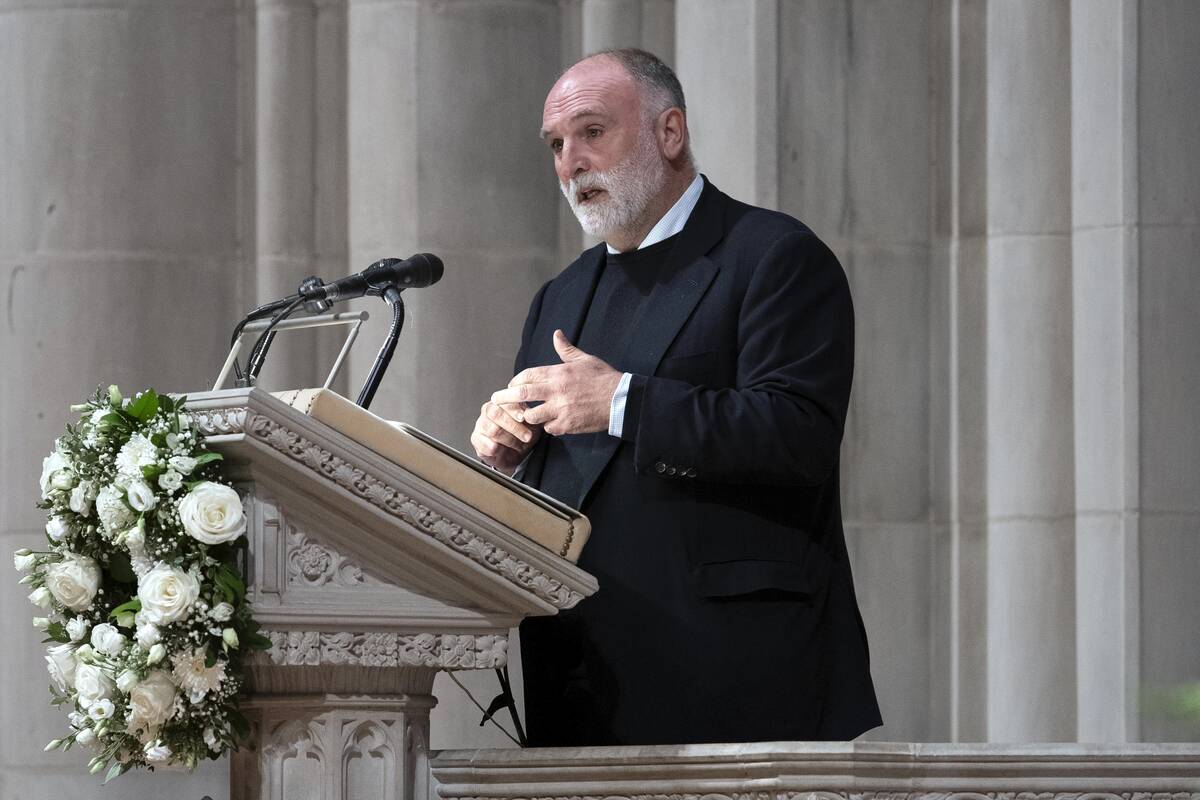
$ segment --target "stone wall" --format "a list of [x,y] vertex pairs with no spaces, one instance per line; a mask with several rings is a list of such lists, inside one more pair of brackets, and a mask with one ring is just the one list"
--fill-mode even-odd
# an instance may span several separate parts
[[[0,0],[0,259],[6,302],[0,351],[0,550],[37,543],[36,471],[73,402],[103,381],[175,391],[207,386],[220,365],[228,330],[244,308],[289,291],[308,273],[333,279],[383,256],[435,251],[448,265],[441,284],[409,296],[407,328],[374,410],[409,421],[461,448],[482,399],[507,379],[529,297],[586,243],[559,194],[536,131],[545,92],[561,68],[591,49],[637,43],[672,58],[687,92],[696,153],[703,172],[733,195],[799,216],[832,246],[848,272],[857,309],[857,378],[843,454],[843,510],[886,725],[868,738],[925,741],[1148,741],[1196,739],[1200,723],[1142,707],[1142,695],[1200,679],[1200,458],[1200,314],[1200,149],[1200,5],[1178,0],[327,0]],[[41,700],[46,682],[28,606],[12,574],[1,585],[0,797],[90,796],[96,781],[80,773],[84,759],[40,752],[62,722]],[[433,746],[501,746],[453,684],[438,680]],[[331,340],[314,337],[276,343],[265,385],[312,384],[330,359]],[[225,795],[225,765],[216,763],[187,778],[122,777],[122,797]],[[356,393],[384,330],[384,305],[371,303],[372,321],[340,387]],[[485,703],[496,690],[489,674],[468,681]]]

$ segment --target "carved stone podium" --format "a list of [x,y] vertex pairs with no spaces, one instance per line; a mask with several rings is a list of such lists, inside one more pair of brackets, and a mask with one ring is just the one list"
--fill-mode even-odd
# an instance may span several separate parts
[[491,669],[506,663],[509,630],[526,616],[554,614],[597,590],[596,581],[573,564],[364,446],[258,389],[236,389],[188,396],[193,422],[212,448],[222,453],[246,497],[250,559],[248,589],[257,617],[274,647],[252,658],[249,673],[251,743],[232,757],[231,800],[319,798],[425,800],[432,683],[438,670]]

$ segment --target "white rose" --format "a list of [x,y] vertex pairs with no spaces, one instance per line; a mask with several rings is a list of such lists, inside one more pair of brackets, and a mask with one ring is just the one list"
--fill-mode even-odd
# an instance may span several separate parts
[[45,528],[46,532],[50,539],[56,542],[62,542],[70,532],[69,527],[64,519],[60,516],[54,516],[49,519]]
[[125,670],[117,677],[116,682],[117,689],[122,692],[128,694],[134,687],[138,685],[140,679],[135,671],[129,669]]
[[88,716],[93,720],[98,721],[110,718],[113,714],[115,710],[113,702],[105,697],[94,701],[88,708]]
[[94,747],[98,741],[93,729],[85,727],[78,731],[75,739],[76,743],[89,749]]
[[214,545],[230,541],[242,535],[247,527],[240,497],[232,488],[212,482],[203,482],[186,495],[179,505],[180,519],[185,530],[189,535],[205,544]]
[[65,692],[70,688],[74,686],[77,663],[73,647],[68,644],[58,644],[47,649],[46,663],[51,680],[60,691]]
[[125,647],[127,640],[112,624],[104,623],[95,627],[92,632],[90,641],[94,649],[110,656],[118,655]]
[[145,620],[155,624],[168,624],[185,618],[199,595],[200,583],[194,575],[160,563],[139,579],[138,595]]
[[50,495],[53,490],[52,480],[54,475],[61,470],[65,470],[69,469],[70,465],[67,459],[60,453],[56,450],[43,459],[43,467],[40,482],[42,499],[46,499]]
[[232,616],[234,610],[233,606],[226,602],[220,602],[209,611],[211,618],[219,622],[224,622],[229,620]]
[[65,627],[70,638],[74,642],[82,641],[86,636],[91,623],[87,619],[80,617],[74,617],[68,620]]
[[190,474],[196,468],[196,459],[188,456],[174,456],[169,459],[169,464],[171,468],[184,475]]
[[109,484],[101,489],[96,499],[96,512],[104,526],[111,536],[119,530],[126,528],[134,522],[135,515],[125,503],[126,492],[119,486],[115,484]]
[[170,469],[158,477],[158,485],[167,492],[174,492],[182,487],[182,475],[174,469]]
[[60,562],[50,565],[46,570],[46,587],[62,605],[76,611],[83,611],[89,607],[99,587],[101,576],[101,570],[95,561],[88,557],[76,554],[67,554]]
[[172,757],[172,750],[166,745],[161,743],[149,742],[144,748],[144,755],[147,762],[151,764],[164,764]]
[[53,489],[64,491],[72,488],[75,484],[75,474],[69,470],[60,470],[52,474],[51,481],[51,485]]
[[133,509],[139,512],[145,512],[155,507],[158,501],[153,489],[143,480],[132,480],[127,489],[127,494],[129,502]]
[[217,737],[214,729],[210,727],[206,727],[203,732],[203,739],[206,745],[214,752],[219,752],[221,748],[221,742]]
[[50,607],[52,599],[51,592],[44,586],[36,589],[31,592],[28,597],[29,601],[40,608],[46,609]]
[[35,617],[31,620],[34,628],[43,631],[47,631],[50,624],[50,619],[46,617]]
[[160,633],[158,627],[149,623],[145,623],[138,626],[136,633],[136,640],[140,648],[147,651],[155,644],[160,641]]
[[176,690],[169,673],[163,670],[154,670],[140,683],[130,691],[129,700],[130,713],[127,718],[127,725],[129,730],[157,728],[169,719],[173,713]]
[[13,561],[15,569],[22,572],[28,571],[35,565],[36,559],[35,555],[27,550],[22,550],[14,553]]
[[69,501],[69,506],[72,511],[82,516],[88,516],[91,511],[91,504],[95,498],[91,481],[84,480],[74,487],[71,493]]
[[75,672],[75,687],[82,707],[88,708],[95,702],[99,700],[109,698],[116,687],[112,677],[98,665],[83,663],[79,663]]

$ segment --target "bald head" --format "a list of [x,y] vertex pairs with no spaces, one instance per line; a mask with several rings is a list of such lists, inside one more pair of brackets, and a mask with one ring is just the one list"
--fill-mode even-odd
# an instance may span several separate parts
[[673,72],[654,57],[641,51],[609,51],[585,58],[562,73],[545,100],[541,135],[554,155],[556,173],[568,199],[588,234],[601,236],[620,250],[623,242],[636,244],[682,193],[694,175],[683,108],[674,102],[675,95],[637,65],[652,62],[673,79]]

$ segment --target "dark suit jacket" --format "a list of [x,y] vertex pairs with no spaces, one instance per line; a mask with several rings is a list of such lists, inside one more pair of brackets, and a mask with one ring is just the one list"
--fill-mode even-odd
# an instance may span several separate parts
[[[791,217],[734,201],[708,183],[669,257],[629,347],[613,367],[633,374],[622,438],[590,436],[580,496],[562,499],[589,514],[594,531],[579,563],[599,578],[600,592],[558,617],[526,621],[521,630],[529,732],[534,745],[631,744],[852,738],[881,723],[869,669],[868,645],[854,593],[841,524],[838,481],[839,453],[853,369],[853,314],[846,277],[832,252],[804,225]],[[538,292],[531,307],[515,369],[559,363],[550,338],[557,327],[576,342],[605,261],[604,245],[590,249]],[[523,479],[534,487],[554,465],[541,445],[531,453]]]

